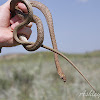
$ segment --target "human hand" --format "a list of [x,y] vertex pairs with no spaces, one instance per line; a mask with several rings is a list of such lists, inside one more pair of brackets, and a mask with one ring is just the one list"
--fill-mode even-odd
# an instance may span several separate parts
[[[12,18],[11,19],[10,10],[10,1],[12,0],[8,0],[6,3],[1,6],[0,7],[0,47],[10,47],[18,45],[18,43],[14,40],[13,36],[13,32],[12,31],[18,24],[22,22],[22,21],[17,15]],[[18,31],[18,35],[19,34],[26,36],[26,37],[28,40],[32,32],[30,28],[31,28],[32,24],[33,23],[29,23],[28,25]],[[20,8],[23,12],[27,13],[27,9],[23,3],[18,3],[18,4],[19,10]]]

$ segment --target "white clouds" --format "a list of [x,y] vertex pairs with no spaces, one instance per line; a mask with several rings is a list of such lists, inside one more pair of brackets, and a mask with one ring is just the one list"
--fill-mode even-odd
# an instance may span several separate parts
[[89,1],[87,0],[76,0],[79,2],[83,2],[84,3]]

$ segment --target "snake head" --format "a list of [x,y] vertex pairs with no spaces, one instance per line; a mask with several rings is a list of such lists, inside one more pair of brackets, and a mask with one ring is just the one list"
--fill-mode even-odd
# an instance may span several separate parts
[[62,72],[62,76],[61,74],[60,77],[65,83],[66,81],[66,77]]

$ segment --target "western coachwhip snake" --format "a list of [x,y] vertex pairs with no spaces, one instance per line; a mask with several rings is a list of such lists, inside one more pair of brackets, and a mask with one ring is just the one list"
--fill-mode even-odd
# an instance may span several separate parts
[[[62,56],[65,59],[79,72],[91,87],[95,90],[93,86],[90,83],[85,77],[79,70],[68,58],[58,51],[55,37],[53,23],[52,16],[48,8],[43,4],[37,1],[30,1],[30,2],[26,0],[11,0],[10,5],[11,9],[10,7],[11,13],[14,13],[15,11],[15,10],[17,3],[21,2],[25,4],[27,8],[28,12],[28,14],[24,14],[20,11],[17,11],[17,13],[20,17],[20,15],[24,16],[24,18],[25,20],[17,26],[15,28],[13,31],[13,35],[15,40],[19,43],[23,45],[26,50],[30,51],[34,51],[41,47],[45,48],[53,52],[54,52],[54,57],[57,70],[58,74],[59,74],[60,78],[62,78],[64,82],[66,82],[66,78],[60,66],[59,60],[58,59],[58,55]],[[19,36],[18,38],[17,33],[17,31],[23,27],[24,26],[30,24],[28,23],[32,22],[36,23],[37,27],[37,33],[38,33],[36,42],[35,43],[33,42],[28,42],[26,38],[23,36]],[[39,9],[44,15],[46,19],[48,26],[49,30],[52,43],[53,47],[53,49],[46,46],[42,44],[44,39],[44,32],[42,23],[40,19],[40,18],[35,15],[33,15],[32,7],[35,7]]]

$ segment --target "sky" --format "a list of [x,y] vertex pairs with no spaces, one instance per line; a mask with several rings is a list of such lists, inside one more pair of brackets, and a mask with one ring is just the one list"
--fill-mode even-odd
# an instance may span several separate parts
[[[58,50],[62,52],[71,53],[82,53],[89,52],[97,50],[100,50],[100,0],[37,0],[44,4],[50,9],[53,19],[55,32],[57,44],[58,46]],[[46,21],[43,15],[40,11],[35,8],[33,8],[33,13],[41,18],[42,21],[44,26],[44,40],[43,44],[47,46],[52,47],[49,33]],[[21,45],[16,47],[4,48],[3,47],[1,56],[2,55],[13,53],[28,53]],[[37,31],[35,24],[33,24],[32,30],[32,34],[29,40],[29,41],[33,41],[35,42],[37,35]],[[7,1],[8,0],[0,0],[0,5],[1,5]],[[40,49],[36,51],[47,51],[44,49],[40,48]]]

